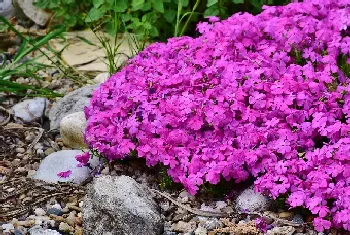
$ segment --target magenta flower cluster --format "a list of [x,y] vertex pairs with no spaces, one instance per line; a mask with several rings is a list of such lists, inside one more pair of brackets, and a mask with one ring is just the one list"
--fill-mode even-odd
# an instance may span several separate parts
[[264,7],[264,11],[256,16],[247,13],[234,15],[226,20],[219,22],[214,18],[199,24],[197,28],[202,34],[199,38],[182,37],[169,39],[167,43],[154,43],[130,61],[122,71],[114,75],[96,90],[89,106],[85,111],[88,122],[85,138],[89,146],[110,160],[125,158],[133,150],[151,166],[161,163],[168,167],[168,174],[177,182],[181,183],[193,195],[205,181],[215,185],[223,178],[227,180],[244,181],[250,176],[256,177],[256,189],[275,198],[281,195],[288,197],[287,201],[291,207],[307,207],[315,216],[314,223],[319,232],[332,226],[350,230],[350,130],[349,117],[350,111],[349,74],[343,68],[349,66],[350,46],[350,0],[309,0],[301,3],[294,3],[280,7]]

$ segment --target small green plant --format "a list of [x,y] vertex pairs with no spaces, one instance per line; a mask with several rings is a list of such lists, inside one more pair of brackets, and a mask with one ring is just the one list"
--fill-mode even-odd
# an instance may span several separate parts
[[[18,37],[22,40],[22,43],[16,54],[13,56],[12,60],[8,61],[5,58],[0,66],[0,91],[14,93],[20,95],[30,95],[55,97],[60,95],[48,89],[33,87],[35,86],[25,85],[19,84],[10,80],[11,77],[18,77],[22,76],[35,78],[40,79],[35,74],[40,70],[51,66],[36,62],[39,57],[33,58],[28,58],[28,55],[46,45],[50,40],[59,36],[65,31],[65,27],[61,26],[54,29],[45,36],[37,40],[32,40],[31,38],[23,36],[20,32],[13,27],[4,17],[0,16],[0,22],[11,31],[15,32]],[[31,90],[30,94],[25,93],[29,90]]]
[[162,166],[160,166],[159,175],[159,186],[161,190],[172,189],[179,189],[183,187],[178,183],[175,183],[171,177],[167,174],[167,170],[166,167]]

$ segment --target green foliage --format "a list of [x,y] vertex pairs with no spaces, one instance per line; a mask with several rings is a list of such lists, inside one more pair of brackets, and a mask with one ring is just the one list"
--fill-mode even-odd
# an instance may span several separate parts
[[180,189],[182,188],[181,184],[177,183],[174,182],[171,177],[167,174],[167,170],[166,167],[162,166],[161,165],[159,172],[159,185],[161,190],[172,189]]
[[66,30],[64,26],[61,26],[54,29],[45,36],[36,40],[24,36],[11,25],[4,17],[0,16],[1,25],[6,26],[10,30],[16,33],[18,37],[23,41],[20,47],[17,52],[9,63],[4,60],[2,64],[0,64],[0,92],[7,92],[14,93],[20,95],[29,95],[26,93],[29,89],[31,91],[30,96],[46,96],[51,97],[60,96],[59,94],[55,93],[50,90],[41,88],[37,88],[33,86],[19,84],[10,80],[11,77],[16,77],[23,76],[37,78],[36,73],[40,70],[49,67],[48,65],[42,64],[36,61],[40,57],[32,58],[25,58],[30,54],[46,45],[51,39],[56,38],[62,34]]
[[[118,28],[119,32],[132,32],[138,35],[146,36],[153,40],[160,40],[164,41],[170,37],[176,36],[187,35],[194,36],[194,29],[197,22],[207,16],[219,16],[222,20],[239,11],[247,11],[253,13],[257,13],[261,11],[261,7],[265,4],[272,5],[280,5],[289,2],[288,0],[82,0],[78,1],[70,0],[40,0],[36,3],[38,7],[52,10],[55,14],[56,20],[72,28],[78,28],[85,27],[91,23],[98,25],[103,28],[113,36],[115,33],[113,24],[119,24]],[[118,22],[114,21],[116,15],[118,15]]]

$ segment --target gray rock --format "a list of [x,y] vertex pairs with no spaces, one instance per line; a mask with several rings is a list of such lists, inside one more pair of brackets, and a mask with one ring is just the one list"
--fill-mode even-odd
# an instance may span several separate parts
[[6,18],[9,18],[15,15],[15,9],[12,3],[12,0],[2,0],[4,1],[0,2],[0,15]]
[[[76,164],[80,163],[76,161],[75,156],[84,153],[80,150],[62,150],[51,154],[44,159],[41,163],[37,172],[32,178],[37,179],[52,183],[63,182],[72,182],[77,184],[81,183],[90,176],[90,172],[89,168],[85,166],[79,168]],[[73,171],[70,176],[66,178],[64,178],[57,176],[58,173],[67,171],[69,170]],[[99,160],[96,158],[90,160],[91,165],[96,166],[99,164]]]
[[43,98],[33,98],[35,99],[31,99],[25,100],[19,103],[12,107],[12,111],[14,115],[15,120],[19,123],[38,122],[43,117],[45,110],[48,106],[49,102],[47,99]]
[[83,136],[85,129],[86,125],[86,121],[84,112],[76,112],[63,117],[60,124],[60,132],[62,139],[62,140],[65,145],[65,146],[77,149],[87,148],[87,147],[84,141],[84,136]]
[[238,211],[242,211],[247,210],[250,212],[257,212],[269,210],[272,204],[272,202],[269,198],[265,196],[260,193],[255,192],[253,188],[251,188],[253,187],[246,189],[237,197],[236,202],[236,208]]
[[102,176],[94,179],[87,192],[82,209],[84,234],[91,235],[104,234],[127,235],[155,235],[162,234],[164,226],[159,210],[158,206],[153,199],[148,189],[141,185],[131,178],[127,176]]
[[32,235],[60,235],[62,234],[54,230],[49,229],[45,229],[39,226],[35,226],[30,229],[29,230],[29,234]]
[[49,113],[50,124],[50,128],[53,129],[58,129],[60,125],[61,120],[66,116],[69,114],[77,112],[83,111],[84,107],[90,104],[90,100],[93,92],[99,85],[93,85],[91,86],[86,86],[69,93],[56,103],[51,109]]
[[55,208],[51,208],[47,210],[46,214],[49,215],[53,215],[51,214],[59,216],[63,215],[63,214],[62,210]]
[[275,227],[271,230],[267,231],[266,235],[291,235],[295,232],[295,228],[291,226],[283,226],[281,227]]

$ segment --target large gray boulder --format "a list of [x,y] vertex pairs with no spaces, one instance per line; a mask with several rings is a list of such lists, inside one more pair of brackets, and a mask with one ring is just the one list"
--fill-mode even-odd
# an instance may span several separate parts
[[158,206],[153,199],[149,190],[128,176],[103,176],[94,179],[93,183],[89,187],[84,202],[82,210],[83,214],[83,222],[84,234],[89,235],[111,234],[116,235],[155,235],[162,234],[164,226],[159,210]]
[[50,124],[50,128],[53,129],[57,129],[60,127],[60,123],[63,118],[69,114],[82,111],[84,110],[84,107],[89,105],[92,94],[95,89],[99,87],[99,85],[93,85],[91,86],[86,86],[69,93],[60,100],[55,104],[54,104],[49,113]]
[[[42,161],[37,172],[32,178],[45,181],[50,183],[65,182],[71,182],[79,184],[86,180],[90,175],[90,169],[86,166],[78,167],[79,162],[74,157],[84,152],[80,150],[62,150],[57,152],[56,152],[49,155]],[[68,171],[72,171],[68,178],[59,177],[57,174],[61,172],[65,172]],[[96,158],[90,160],[91,166],[96,166],[99,164],[99,160]]]

